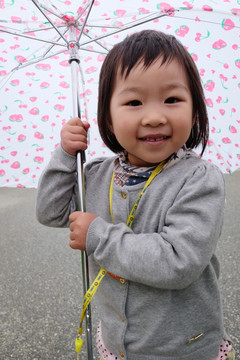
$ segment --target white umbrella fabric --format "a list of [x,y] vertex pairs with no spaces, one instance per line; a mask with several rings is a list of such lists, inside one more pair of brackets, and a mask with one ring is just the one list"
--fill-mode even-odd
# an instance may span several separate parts
[[[175,35],[187,48],[196,62],[203,81],[210,122],[210,137],[205,155],[208,160],[214,162],[225,172],[231,173],[239,167],[240,161],[239,139],[240,125],[240,106],[239,102],[240,82],[239,78],[240,66],[240,42],[239,38],[240,16],[240,6],[237,0],[217,1],[208,6],[204,0],[192,1],[170,1],[166,2],[139,0],[85,1],[81,2],[69,1],[21,1],[5,0],[0,3],[0,92],[1,96],[0,113],[0,186],[17,187],[36,187],[42,170],[48,162],[52,152],[59,143],[59,136],[62,125],[73,116],[71,81],[71,67],[69,63],[70,37],[70,28],[77,31],[76,40],[79,44],[78,56],[81,68],[79,95],[81,103],[81,117],[91,123],[90,144],[86,155],[87,159],[110,154],[102,142],[97,129],[97,116],[96,111],[99,71],[105,55],[110,48],[129,33],[146,28],[153,28]],[[91,7],[91,11],[87,20],[85,15]]]

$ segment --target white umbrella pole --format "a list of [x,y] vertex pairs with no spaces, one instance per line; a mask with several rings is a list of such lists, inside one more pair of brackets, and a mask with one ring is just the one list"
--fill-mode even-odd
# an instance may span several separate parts
[[[75,40],[70,41],[69,49],[70,51],[70,59],[69,61],[71,65],[72,92],[73,104],[73,117],[81,117],[80,109],[79,94],[78,84],[79,84],[78,78],[79,76],[79,60],[77,56],[78,49],[78,45]],[[77,167],[78,177],[79,199],[79,208],[84,212],[86,211],[85,198],[85,185],[84,176],[83,165],[85,161],[85,155],[84,151],[80,151],[77,155]],[[92,336],[91,313],[90,303],[86,310],[86,332],[87,350],[88,360],[93,360],[92,343]],[[89,287],[89,282],[88,259],[85,251],[81,251],[82,265],[82,272],[83,286],[84,296],[87,291]],[[71,26],[70,29],[71,38],[76,40],[76,30],[74,26]]]

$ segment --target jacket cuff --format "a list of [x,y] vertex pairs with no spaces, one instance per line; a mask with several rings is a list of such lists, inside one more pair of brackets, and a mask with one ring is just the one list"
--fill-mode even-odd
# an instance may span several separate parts
[[88,256],[92,255],[96,249],[99,244],[102,231],[103,232],[105,232],[106,226],[107,228],[108,223],[103,220],[102,218],[98,217],[94,219],[90,225],[87,233],[86,246],[86,251]]
[[59,161],[60,159],[60,162],[66,165],[69,169],[70,170],[75,170],[76,168],[77,159],[76,156],[71,155],[66,152],[62,147],[61,144],[60,144],[53,154],[53,159],[56,155]]

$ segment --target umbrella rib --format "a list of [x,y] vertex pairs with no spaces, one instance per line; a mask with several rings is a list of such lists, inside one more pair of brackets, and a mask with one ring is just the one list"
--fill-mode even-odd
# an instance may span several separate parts
[[[7,74],[3,77],[4,78],[0,80],[0,84],[1,86],[0,85],[0,90],[4,87],[6,83],[8,83],[10,79],[17,69],[16,67],[15,69],[13,69]],[[6,81],[3,81],[4,80]],[[1,84],[2,83],[2,86]]]
[[[130,26],[132,24],[138,23],[137,24],[133,26],[137,26],[149,21],[150,21],[163,16],[168,16],[172,14],[174,12],[180,11],[181,10],[174,9],[172,10],[160,11],[161,14],[155,17],[156,14],[158,14],[160,13],[155,11],[148,14],[149,15],[141,16],[142,17],[138,20],[134,20],[126,24],[126,25]],[[120,27],[116,25],[116,26],[103,25],[99,25],[93,24],[95,25],[89,24],[87,24],[87,26],[92,27],[111,28],[116,29],[120,29]],[[135,15],[136,17],[136,13],[131,13],[133,14],[128,14],[128,18]],[[117,20],[114,18],[109,18],[112,20]],[[99,20],[94,20],[96,21],[98,21]],[[93,19],[91,19],[92,20],[93,22]]]
[[[46,10],[51,13],[55,16],[61,19],[62,21],[62,16],[64,15],[60,15],[56,13],[52,10],[48,8],[42,4],[40,4],[41,8],[44,8],[42,9]],[[45,14],[44,15],[45,17]]]
[[[134,27],[145,23],[160,17],[166,16],[170,16],[173,12],[178,11],[180,10],[166,10],[165,12],[161,11],[159,16],[159,12],[153,12],[151,15],[151,13],[143,17],[138,20],[134,20],[126,24],[127,26],[131,27],[132,23],[134,26]],[[135,24],[136,22],[136,26]]]
[[[43,55],[45,57],[48,53],[55,45],[51,45],[45,52]],[[68,30],[67,28],[63,34],[64,36],[65,34]],[[56,40],[56,41],[60,40],[60,37]],[[61,53],[65,51],[66,50],[59,52]]]
[[85,7],[84,9],[83,7],[83,9],[80,13],[76,19],[76,21],[77,23],[79,19],[84,13],[90,5],[89,2]]
[[62,50],[55,53],[51,54],[50,54],[47,56],[43,55],[36,58],[37,59],[27,61],[23,63],[21,63],[16,67],[11,70],[11,72],[13,72],[20,69],[28,66],[39,62],[39,61],[47,59],[53,57],[62,53],[66,51],[67,50]]
[[96,43],[101,47],[106,50],[109,51],[107,47],[106,47],[98,41],[92,38],[89,34],[84,31],[85,32],[83,32],[85,36],[86,36],[90,39],[94,40],[95,42]]
[[[222,9],[217,10],[213,9],[210,13],[209,11],[210,15],[212,13],[214,15],[216,14],[220,14],[226,16],[226,15],[229,16],[234,16],[234,17],[238,14],[235,14],[229,11],[222,10]],[[206,13],[206,11],[198,7],[193,8],[195,9],[191,9],[191,12],[195,12]],[[185,11],[189,12],[189,9],[185,8],[181,8],[183,9],[176,9],[172,11]]]
[[68,46],[68,42],[62,34],[55,25],[52,21],[44,12],[41,8],[37,1],[35,0],[31,0],[38,9],[49,22],[61,37],[66,43]]
[[96,27],[97,28],[106,28],[115,29],[119,29],[119,27],[117,26],[101,25],[93,25],[88,23],[87,26],[92,28]]
[[128,30],[130,28],[132,28],[148,22],[155,19],[160,18],[164,16],[170,16],[168,15],[172,13],[170,12],[168,13],[160,14],[153,16],[150,18],[146,20],[146,18],[145,16],[145,20],[141,20],[140,22],[131,22],[127,24],[121,28],[118,28],[118,30],[114,31],[109,34],[105,34],[101,36],[100,36],[96,39],[91,40],[83,43],[80,45],[86,45],[93,42],[94,41],[102,39],[106,37],[108,37],[120,32]]
[[83,23],[81,27],[77,42],[79,43],[81,37],[85,26],[91,11],[94,1],[95,0],[92,0],[87,13]]
[[30,36],[24,35],[24,34],[13,31],[11,31],[4,29],[0,29],[0,32],[3,32],[8,33],[12,35],[16,35],[20,37],[22,37],[33,40],[40,41],[45,43],[49,43],[55,45],[66,47],[66,45],[64,44],[58,43],[48,40],[39,38],[35,38]]
[[109,51],[106,47],[107,52],[103,52],[98,50],[88,49],[89,48],[84,48],[80,46],[79,50],[91,52],[95,53],[100,54],[106,55]]
[[[27,31],[23,31],[24,34],[26,34],[30,32],[39,32],[43,31],[43,32],[47,30],[52,30],[52,27],[46,27],[44,28],[40,28],[42,29],[36,28],[38,29],[34,28],[36,29],[31,29]],[[56,27],[61,28],[66,28],[66,27],[65,23],[64,25],[59,25]]]
[[[218,25],[220,25],[220,22],[208,21],[209,20],[200,19],[201,22],[206,23]],[[195,21],[195,19],[193,18],[191,18],[183,16],[175,16],[175,18],[185,19],[188,20]],[[234,28],[240,28],[239,26],[235,25]]]

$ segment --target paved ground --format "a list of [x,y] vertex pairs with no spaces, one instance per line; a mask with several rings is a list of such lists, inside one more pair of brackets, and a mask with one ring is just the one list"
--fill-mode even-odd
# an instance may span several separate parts
[[[35,218],[35,190],[25,189],[8,189],[0,188],[0,298],[1,302],[0,339],[0,360],[16,359],[21,360],[69,360],[76,359],[74,347],[74,342],[78,329],[82,296],[80,268],[80,254],[70,249],[68,245],[68,231],[60,229],[51,229],[38,224]],[[218,251],[222,265],[221,286],[223,297],[224,314],[227,331],[231,334],[238,356],[240,355],[239,308],[239,278],[240,268],[239,264],[240,236],[240,171],[226,177],[227,194],[226,219]],[[97,316],[94,306],[92,312],[94,329],[93,334],[95,338]],[[86,359],[86,352],[84,348],[79,360]],[[94,360],[98,358],[94,346]]]

